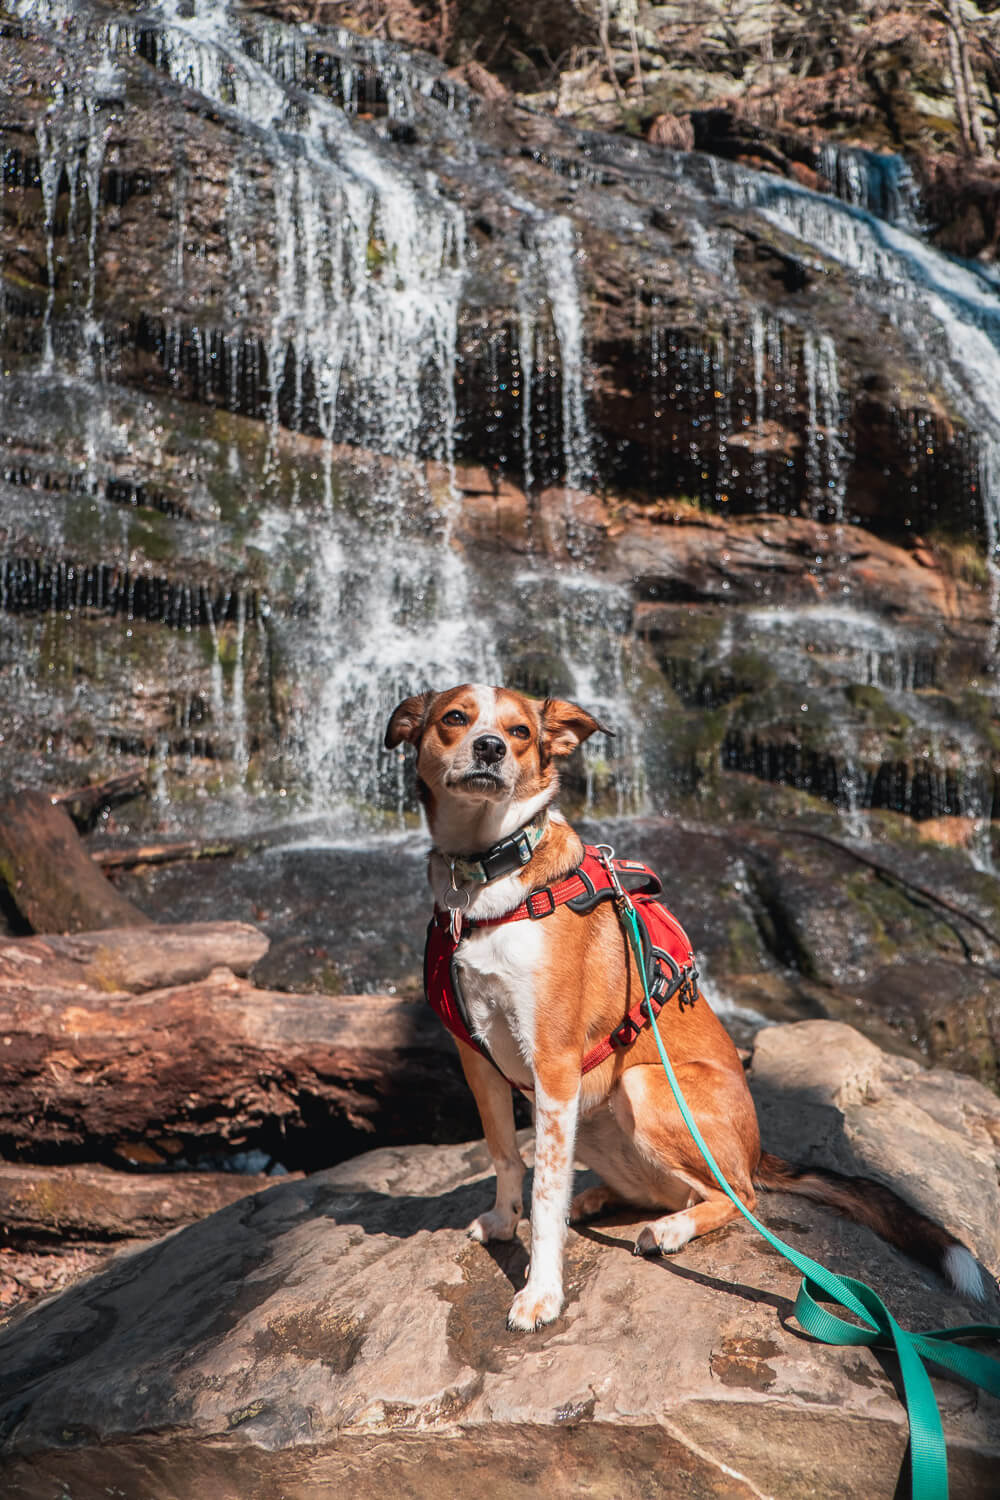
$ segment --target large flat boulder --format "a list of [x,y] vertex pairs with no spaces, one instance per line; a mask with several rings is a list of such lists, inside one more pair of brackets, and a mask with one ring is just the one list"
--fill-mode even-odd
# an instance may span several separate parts
[[[0,1474],[9,1497],[249,1500],[273,1496],[436,1497],[490,1488],[497,1496],[707,1497],[892,1497],[907,1441],[892,1359],[866,1350],[829,1348],[804,1337],[790,1317],[798,1275],[746,1225],[732,1225],[663,1260],[639,1260],[630,1253],[641,1218],[620,1216],[569,1232],[567,1310],[554,1325],[532,1336],[506,1331],[505,1312],[525,1273],[527,1230],[509,1246],[484,1247],[467,1241],[463,1226],[492,1200],[485,1148],[480,1144],[378,1150],[302,1181],[271,1187],[118,1261],[101,1274],[24,1313],[0,1336]],[[942,1220],[962,1229],[977,1254],[996,1266],[1000,1101],[977,1084],[890,1057],[842,1025],[809,1022],[762,1032],[756,1069],[770,1146],[881,1176],[916,1194],[923,1184]],[[763,1216],[774,1231],[839,1272],[860,1275],[886,1299],[905,1327],[971,1322],[970,1310],[932,1277],[866,1232],[805,1201],[775,1194],[764,1199]],[[999,1403],[953,1381],[935,1379],[949,1445],[953,1500],[995,1496],[1000,1452]]]

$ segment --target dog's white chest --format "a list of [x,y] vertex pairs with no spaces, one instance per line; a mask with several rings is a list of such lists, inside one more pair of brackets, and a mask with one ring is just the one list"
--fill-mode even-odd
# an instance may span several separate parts
[[531,1061],[534,1045],[537,976],[543,953],[544,935],[535,923],[526,921],[469,932],[455,954],[470,1031],[485,1046],[503,1072],[514,1082],[532,1082]]

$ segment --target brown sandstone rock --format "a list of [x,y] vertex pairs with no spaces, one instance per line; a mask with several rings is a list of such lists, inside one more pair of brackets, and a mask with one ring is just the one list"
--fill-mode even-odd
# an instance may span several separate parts
[[[554,1325],[534,1336],[509,1334],[503,1316],[526,1265],[525,1229],[511,1245],[486,1248],[467,1242],[463,1227],[491,1198],[492,1186],[482,1145],[380,1151],[237,1204],[128,1258],[14,1321],[0,1340],[2,1473],[11,1497],[45,1500],[63,1484],[80,1500],[117,1490],[155,1500],[283,1494],[312,1499],[342,1488],[365,1500],[394,1492],[428,1498],[488,1485],[502,1496],[606,1494],[623,1497],[891,1496],[906,1443],[891,1361],[866,1350],[828,1348],[804,1339],[788,1316],[798,1277],[745,1226],[735,1225],[690,1245],[670,1260],[636,1260],[630,1253],[639,1220],[631,1214],[569,1232],[567,1311]],[[772,1144],[791,1132],[797,1152],[842,1165],[845,1154],[905,1188],[912,1163],[922,1162],[942,1220],[963,1223],[981,1254],[995,1250],[998,1101],[967,1081],[900,1065],[844,1027],[805,1024],[764,1033],[754,1074]],[[872,1236],[803,1201],[773,1196],[762,1207],[771,1228],[840,1272],[859,1274],[885,1296],[905,1326],[967,1322],[968,1309]],[[952,1494],[974,1500],[993,1495],[1000,1448],[997,1403],[935,1378],[949,1447]]]

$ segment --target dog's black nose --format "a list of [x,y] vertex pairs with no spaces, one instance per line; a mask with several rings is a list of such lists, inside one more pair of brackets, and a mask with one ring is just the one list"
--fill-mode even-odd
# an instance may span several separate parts
[[495,735],[484,735],[477,738],[473,743],[473,750],[477,760],[484,764],[489,765],[497,763],[503,759],[506,753],[506,744],[501,738]]

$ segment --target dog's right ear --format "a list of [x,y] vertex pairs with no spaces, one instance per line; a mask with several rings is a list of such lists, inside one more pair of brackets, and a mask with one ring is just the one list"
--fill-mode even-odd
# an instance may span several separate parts
[[415,745],[419,743],[424,727],[428,711],[437,694],[431,689],[420,694],[407,698],[397,706],[390,718],[387,728],[384,741],[386,748],[391,749],[404,741]]

